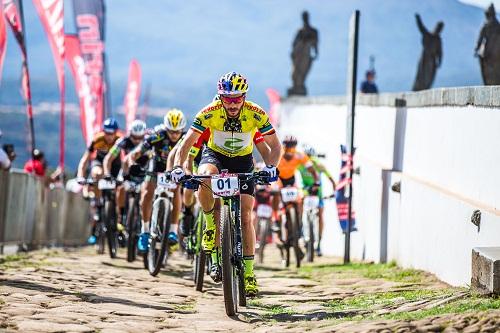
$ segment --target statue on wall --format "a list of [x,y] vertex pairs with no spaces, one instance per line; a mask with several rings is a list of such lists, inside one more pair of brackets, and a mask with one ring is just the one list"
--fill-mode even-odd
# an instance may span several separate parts
[[500,24],[496,17],[495,7],[492,3],[486,11],[485,10],[486,21],[481,30],[477,43],[475,51],[475,55],[479,57],[479,59],[483,81],[485,85],[500,85]]
[[293,42],[291,57],[293,63],[292,78],[293,86],[288,89],[288,96],[295,95],[306,95],[307,91],[305,85],[305,80],[307,75],[310,70],[312,63],[318,56],[318,31],[309,25],[309,15],[307,11],[303,11],[302,16],[304,25],[298,32]]
[[433,32],[429,32],[423,24],[419,14],[416,14],[417,25],[422,35],[423,51],[418,66],[417,75],[414,82],[412,90],[417,91],[428,89],[432,86],[438,67],[441,65],[442,59],[442,43],[440,34],[444,26],[442,21],[438,22]]

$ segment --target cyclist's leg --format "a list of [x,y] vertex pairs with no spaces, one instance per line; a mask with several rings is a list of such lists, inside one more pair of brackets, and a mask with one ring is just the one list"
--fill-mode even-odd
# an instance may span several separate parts
[[[244,244],[243,251],[244,256],[253,256],[255,252],[255,244],[256,238],[254,225],[252,222],[252,210],[254,202],[254,196],[247,194],[241,194],[241,220],[243,232],[243,239],[244,237],[243,246]],[[253,272],[253,266],[252,269]]]
[[[152,203],[156,186],[156,177],[147,174],[144,181],[141,186],[141,197],[140,201],[141,215],[141,233],[138,240],[138,249],[141,253],[147,251],[149,237],[150,231],[150,224],[152,212]],[[153,158],[149,163],[148,170],[152,172],[155,170],[155,162]]]
[[[217,225],[214,214],[214,208],[215,200],[212,193],[210,189],[210,180],[208,179],[203,181],[205,185],[200,186],[199,191],[198,197],[203,211],[205,216],[205,228],[203,234],[202,244],[205,251],[211,252],[216,244],[216,225]],[[201,164],[198,171],[200,175],[208,175],[220,173],[216,165],[208,163],[204,163],[206,164]]]
[[323,217],[324,209],[324,201],[322,198],[322,190],[321,186],[318,193],[320,200],[318,208],[318,236],[316,252],[317,252],[318,256],[322,256],[321,246],[320,242],[321,243],[324,226],[324,215]]
[[[103,176],[103,171],[102,164],[101,162],[97,160],[93,160],[91,163],[90,172],[91,178],[97,183]],[[95,196],[96,200],[99,200],[101,197],[101,192],[98,188],[97,186],[92,186],[91,189]]]
[[[204,185],[200,186],[198,196],[199,201],[205,216],[205,226],[203,234],[202,245],[206,252],[211,252],[217,243],[218,237],[216,237],[217,230],[217,225],[214,213],[214,208],[215,200],[212,192],[210,188],[211,186],[210,179],[204,179]],[[219,173],[221,169],[221,163],[217,154],[206,146],[203,151],[201,160],[199,164],[198,174],[203,175],[211,175]]]

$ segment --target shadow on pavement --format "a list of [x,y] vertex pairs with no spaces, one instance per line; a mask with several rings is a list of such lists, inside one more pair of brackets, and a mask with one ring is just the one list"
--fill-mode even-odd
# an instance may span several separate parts
[[81,299],[83,301],[90,303],[112,303],[144,308],[148,308],[165,311],[174,311],[174,309],[169,307],[139,303],[129,300],[114,297],[100,296],[93,293],[75,292],[68,291],[32,282],[20,280],[6,280],[2,279],[0,282],[1,285],[24,289],[57,294],[68,296],[74,296]]

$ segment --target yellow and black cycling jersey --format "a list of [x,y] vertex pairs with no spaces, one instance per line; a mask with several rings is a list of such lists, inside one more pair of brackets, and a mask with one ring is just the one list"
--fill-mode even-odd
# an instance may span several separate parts
[[197,114],[191,127],[192,130],[201,134],[208,128],[210,129],[210,137],[207,144],[209,148],[228,157],[250,155],[253,150],[253,137],[258,130],[263,136],[275,133],[274,129],[270,122],[267,114],[261,107],[254,103],[249,101],[245,101],[238,118],[228,118],[225,110],[221,101],[214,101]]

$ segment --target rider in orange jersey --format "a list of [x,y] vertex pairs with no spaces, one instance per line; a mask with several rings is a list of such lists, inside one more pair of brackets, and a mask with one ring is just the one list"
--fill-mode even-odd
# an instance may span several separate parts
[[[280,187],[295,186],[295,173],[300,166],[304,166],[314,177],[315,183],[319,185],[319,178],[317,173],[313,166],[313,164],[309,157],[305,154],[296,150],[297,140],[294,136],[286,136],[283,141],[284,153],[277,167],[279,174],[279,179],[278,183]],[[278,193],[274,195],[273,202],[273,219],[275,223],[274,230],[280,230],[280,218],[278,212],[281,199],[281,196],[278,190]],[[298,213],[299,218],[302,216],[300,210]]]

